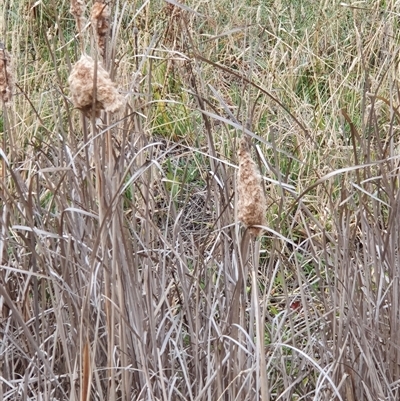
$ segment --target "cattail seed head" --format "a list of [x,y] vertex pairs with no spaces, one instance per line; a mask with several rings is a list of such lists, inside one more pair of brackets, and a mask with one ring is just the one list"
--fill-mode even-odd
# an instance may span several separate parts
[[91,16],[90,18],[96,41],[100,55],[104,57],[105,53],[107,35],[109,31],[110,25],[109,21],[110,17],[110,10],[109,6],[100,1],[96,1],[93,5],[91,11]]
[[2,102],[5,106],[9,107],[11,104],[12,93],[14,89],[14,76],[13,71],[10,54],[7,51],[2,43],[0,43],[0,98]]
[[237,211],[238,218],[249,230],[252,235],[257,236],[261,233],[262,229],[254,226],[257,225],[265,225],[265,214],[267,204],[262,184],[262,179],[257,166],[251,157],[250,144],[249,140],[245,137],[242,137],[239,143],[239,150],[238,154],[239,158],[239,169],[237,179],[238,200]]
[[71,0],[70,7],[70,12],[74,17],[76,22],[77,28],[78,33],[81,33],[83,28],[85,24],[85,10],[86,6],[84,0]]
[[[86,116],[90,117],[93,109],[93,96],[94,80],[95,62],[89,55],[82,55],[79,61],[73,67],[68,80],[70,86],[72,101],[75,107],[81,110]],[[123,107],[123,97],[119,94],[115,85],[111,80],[107,71],[98,62],[97,67],[96,98],[95,107],[95,113],[98,118],[100,111],[116,112]]]

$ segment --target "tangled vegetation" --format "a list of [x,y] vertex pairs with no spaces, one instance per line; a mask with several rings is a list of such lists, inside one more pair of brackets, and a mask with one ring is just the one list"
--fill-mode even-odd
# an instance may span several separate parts
[[[0,18],[0,259],[0,400],[193,401],[288,401],[313,400],[376,401],[400,399],[400,300],[399,103],[399,1],[367,1],[351,3],[288,0],[282,1],[164,1],[4,0]],[[243,154],[252,172],[244,181],[236,181]],[[245,181],[257,187],[246,192]]]

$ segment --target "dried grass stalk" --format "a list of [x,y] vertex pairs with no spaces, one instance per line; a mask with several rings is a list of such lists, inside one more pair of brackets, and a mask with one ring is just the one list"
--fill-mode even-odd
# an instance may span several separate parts
[[[89,55],[83,55],[73,67],[68,80],[70,86],[72,101],[75,107],[79,109],[87,116],[91,116],[93,108],[93,96],[94,78],[95,62]],[[96,100],[94,109],[97,117],[99,116],[101,111],[116,112],[123,106],[123,97],[119,94],[115,84],[111,80],[107,71],[106,71],[99,62],[97,65]]]
[[99,51],[99,54],[104,57],[105,53],[106,43],[106,38],[109,31],[110,25],[109,21],[110,19],[110,10],[109,6],[100,1],[96,1],[92,6],[91,15],[91,23],[93,28],[94,34]]
[[0,96],[2,103],[6,106],[10,106],[11,104],[12,93],[14,89],[14,76],[13,71],[10,54],[5,49],[3,44],[0,44]]
[[248,228],[250,233],[257,237],[261,233],[262,229],[254,226],[257,225],[265,225],[265,215],[267,203],[262,184],[262,179],[257,166],[251,157],[250,144],[249,139],[242,137],[239,144],[239,169],[237,179],[238,201],[238,219]]
[[70,12],[74,17],[76,22],[77,28],[78,33],[81,33],[83,28],[85,25],[85,15],[84,17],[86,6],[84,0],[71,0],[70,7]]

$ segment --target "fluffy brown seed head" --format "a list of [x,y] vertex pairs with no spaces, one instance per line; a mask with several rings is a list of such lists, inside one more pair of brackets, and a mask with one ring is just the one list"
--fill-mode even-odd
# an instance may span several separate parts
[[84,18],[85,10],[86,6],[84,0],[71,0],[70,7],[70,12],[74,17],[76,22],[77,28],[77,30],[79,33],[83,31],[82,30],[85,24],[85,16]]
[[[68,80],[70,86],[72,101],[75,107],[81,110],[86,116],[90,117],[93,109],[93,96],[95,61],[87,55],[82,55],[81,59],[74,65]],[[97,69],[96,95],[95,110],[96,117],[103,110],[111,112],[117,112],[123,105],[123,97],[119,94],[115,85],[111,80],[107,71],[98,62]]]
[[250,144],[249,140],[245,137],[242,137],[239,144],[239,150],[238,154],[239,158],[239,169],[237,179],[238,201],[237,210],[238,218],[249,230],[254,236],[258,236],[263,229],[252,226],[259,225],[265,225],[265,214],[267,204],[262,184],[262,179],[257,166],[251,157]]
[[93,5],[91,11],[91,23],[93,28],[96,41],[99,50],[100,56],[101,54],[104,58],[105,52],[107,35],[109,31],[110,25],[109,21],[110,17],[110,10],[109,6],[100,1],[96,1]]
[[14,89],[14,77],[13,70],[11,62],[11,58],[9,54],[5,48],[3,44],[0,43],[0,98],[5,106],[10,106],[11,104],[12,93]]

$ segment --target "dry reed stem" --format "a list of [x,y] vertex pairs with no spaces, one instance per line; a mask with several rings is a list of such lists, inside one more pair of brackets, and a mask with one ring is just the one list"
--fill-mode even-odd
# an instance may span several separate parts
[[265,225],[266,200],[262,184],[262,179],[257,166],[256,165],[251,156],[250,145],[249,139],[245,137],[242,137],[239,144],[239,150],[238,154],[239,158],[239,169],[237,178],[238,200],[238,219],[248,228],[250,233],[257,237],[261,233],[262,229],[254,226],[259,225]]
[[110,15],[110,10],[109,6],[100,1],[96,1],[93,5],[91,11],[91,16],[90,18],[99,52],[100,55],[104,57],[105,53],[106,43],[106,37],[109,31],[110,25],[109,21]]
[[71,0],[70,8],[70,12],[74,17],[76,22],[77,28],[78,33],[81,33],[83,28],[85,24],[85,17],[84,17],[86,5],[85,6],[84,0]]
[[0,97],[2,101],[5,106],[10,106],[11,104],[12,93],[14,88],[14,76],[12,67],[10,54],[5,50],[4,45],[0,44]]
[[81,401],[86,401],[89,399],[90,387],[89,389],[90,379],[90,359],[89,344],[87,340],[86,340],[83,351],[82,364],[82,376]]
[[[73,105],[82,111],[86,116],[90,117],[93,107],[93,96],[94,80],[95,62],[89,55],[82,55],[79,61],[73,67],[68,80],[70,87]],[[97,65],[97,72],[95,112],[96,116],[100,116],[100,111],[117,112],[123,105],[123,97],[119,94],[115,84],[111,80],[107,71],[106,71],[99,62]]]

